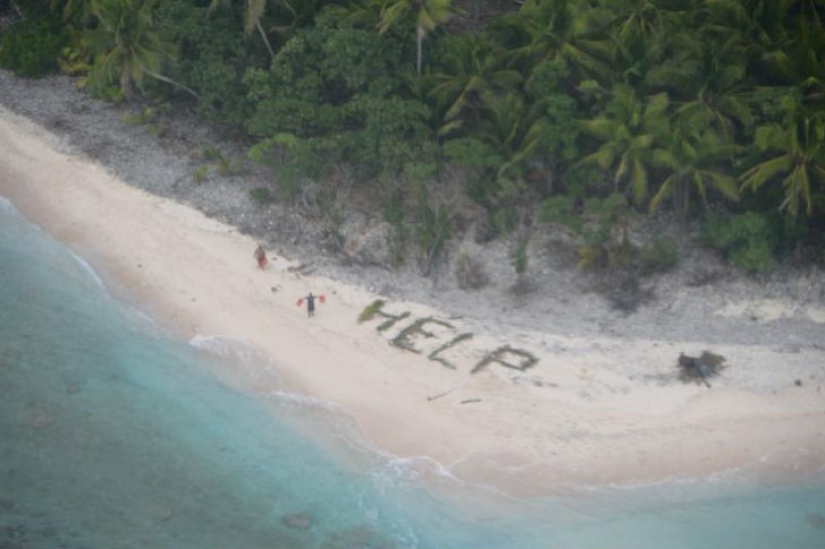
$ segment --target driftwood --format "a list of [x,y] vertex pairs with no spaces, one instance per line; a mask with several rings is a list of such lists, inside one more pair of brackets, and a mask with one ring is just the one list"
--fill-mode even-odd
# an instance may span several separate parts
[[451,389],[441,393],[429,396],[427,396],[427,401],[432,401],[447,395],[451,393],[457,389],[457,387]]
[[707,387],[711,387],[708,378],[715,376],[724,368],[724,363],[726,359],[721,355],[717,355],[708,351],[703,351],[699,357],[693,357],[680,353],[678,360],[678,366],[680,370],[679,378],[684,381],[695,381],[704,383]]

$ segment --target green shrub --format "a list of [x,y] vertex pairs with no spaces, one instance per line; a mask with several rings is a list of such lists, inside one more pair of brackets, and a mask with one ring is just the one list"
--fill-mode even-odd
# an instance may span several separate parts
[[155,135],[160,136],[164,135],[167,130],[166,126],[160,123],[159,114],[164,111],[168,111],[168,105],[162,105],[159,107],[147,107],[136,113],[131,113],[124,115],[123,119],[125,123],[132,125],[138,125],[143,126]]
[[176,62],[168,65],[165,70],[165,75],[180,83],[198,91],[195,108],[198,113],[208,119],[219,120],[222,124],[241,125],[248,117],[252,107],[246,96],[247,89],[243,82],[243,74],[248,67],[258,66],[268,57],[262,40],[252,40],[244,33],[239,31],[242,27],[242,10],[234,9],[230,2],[213,2],[213,9],[208,8],[209,2],[185,0],[164,0],[158,3],[155,13],[157,27],[161,30],[164,39],[177,45],[179,52]]
[[300,139],[290,133],[283,133],[263,140],[252,146],[247,153],[248,158],[254,162],[269,166],[274,173],[278,182],[278,199],[283,203],[292,203],[301,196],[303,184],[307,180],[321,180],[325,178],[330,164],[329,157],[323,149],[323,144],[319,140],[309,139]]
[[123,116],[124,122],[131,125],[144,125],[151,124],[155,119],[157,115],[156,109],[150,107],[146,107],[137,113],[128,113]]
[[450,207],[444,204],[434,204],[430,199],[428,190],[423,183],[417,183],[417,190],[416,223],[415,227],[418,246],[424,257],[424,270],[425,276],[429,276],[431,270],[441,255],[451,232]]
[[383,217],[386,222],[390,224],[391,230],[387,236],[387,243],[389,248],[390,260],[393,266],[397,267],[403,264],[404,254],[408,239],[408,230],[405,224],[405,214],[400,191],[394,188],[385,199],[383,210]]
[[745,246],[735,251],[730,254],[730,261],[738,267],[749,272],[757,273],[770,271],[774,264],[774,250],[766,241],[751,241]]
[[397,176],[412,166],[424,167],[437,154],[429,126],[430,110],[424,102],[398,93],[407,86],[402,77],[408,58],[404,53],[406,43],[390,34],[380,36],[371,30],[351,27],[334,17],[320,17],[315,27],[296,31],[278,52],[268,70],[249,68],[244,77],[248,100],[255,106],[246,126],[250,133],[278,146],[279,162],[275,165],[280,180],[290,176],[284,171],[291,170],[306,178],[323,179],[330,168],[344,162],[357,169],[360,181],[384,175]]
[[583,225],[583,218],[575,212],[574,204],[575,198],[571,196],[558,195],[545,199],[541,204],[539,215],[539,220],[545,222],[557,223],[568,227],[577,232],[581,232]]
[[630,266],[635,257],[637,250],[627,237],[626,222],[630,214],[626,198],[617,192],[603,199],[595,198],[587,200],[584,207],[589,216],[593,218],[593,222],[582,225],[580,232],[585,244],[579,249],[580,259],[578,266],[581,269],[609,269],[624,268]]
[[522,275],[526,272],[528,264],[528,256],[527,249],[529,241],[528,236],[519,238],[513,251],[512,252],[512,264],[517,274]]
[[48,17],[42,17],[34,19],[26,19],[18,23],[3,33],[0,51],[0,67],[10,70],[19,76],[31,78],[39,78],[59,70],[58,60],[62,49],[67,43],[67,37],[58,22]]
[[275,200],[269,188],[265,187],[257,187],[250,190],[249,193],[250,198],[256,203],[260,205],[266,205],[271,203]]
[[62,73],[71,76],[79,76],[86,75],[91,68],[90,59],[88,55],[77,46],[64,46],[61,51],[57,60]]
[[489,282],[489,278],[485,272],[482,263],[465,252],[462,252],[458,257],[456,264],[456,277],[459,288],[466,290],[475,290],[485,287]]
[[645,275],[667,271],[675,267],[678,262],[678,252],[676,244],[672,239],[665,237],[656,237],[648,244],[641,246],[638,251],[638,258],[640,274]]
[[224,157],[220,150],[214,147],[207,147],[203,152],[204,158],[212,162],[218,162],[224,160]]
[[210,147],[203,151],[204,158],[216,164],[218,173],[225,176],[231,176],[241,173],[242,169],[242,165],[241,161],[233,161],[225,156],[218,148]]
[[676,244],[672,239],[664,237],[656,237],[648,244],[638,245],[629,240],[627,227],[632,213],[623,194],[613,194],[604,199],[594,198],[583,201],[576,201],[573,197],[563,196],[550,197],[541,204],[540,220],[565,225],[578,234],[583,240],[583,245],[579,249],[579,269],[634,272],[638,276],[646,276],[671,269],[678,263],[678,250]]
[[206,178],[209,172],[210,168],[208,165],[201,165],[196,168],[193,175],[195,182],[199,184],[203,182]]
[[326,245],[330,250],[340,251],[346,242],[346,238],[343,232],[345,217],[336,187],[331,185],[313,184],[305,195],[308,199],[307,205],[312,213],[324,222],[323,233]]
[[749,212],[729,218],[720,218],[714,217],[710,219],[705,232],[705,240],[710,246],[723,252],[728,260],[734,265],[746,271],[753,273],[767,272],[774,266],[774,255],[780,240],[780,230],[772,215]]

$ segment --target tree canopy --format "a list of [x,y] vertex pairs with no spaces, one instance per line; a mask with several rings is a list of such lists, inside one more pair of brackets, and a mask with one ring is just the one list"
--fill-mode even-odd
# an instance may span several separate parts
[[622,194],[639,213],[677,212],[683,219],[717,211],[786,216],[822,235],[825,230],[825,4],[812,0],[531,0],[509,5],[441,0],[16,0],[3,16],[18,22],[3,28],[0,64],[26,75],[70,67],[84,75],[92,92],[109,99],[157,98],[189,102],[204,116],[233,124],[255,141],[253,156],[319,179],[336,164],[348,164],[383,195],[389,177],[434,178],[452,166],[466,176],[466,192],[494,216],[565,196],[583,199]]

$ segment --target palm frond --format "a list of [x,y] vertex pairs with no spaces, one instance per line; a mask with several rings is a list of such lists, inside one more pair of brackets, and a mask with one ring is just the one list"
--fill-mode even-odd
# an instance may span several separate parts
[[741,184],[743,189],[747,188],[755,191],[762,187],[764,184],[773,179],[779,174],[786,172],[791,168],[793,161],[791,155],[785,154],[761,163],[746,171],[741,177]]
[[590,154],[583,157],[579,160],[578,164],[594,163],[603,169],[608,169],[613,164],[614,156],[613,152],[607,147],[602,147],[602,148],[593,153]]
[[649,211],[651,214],[656,212],[661,202],[665,199],[672,195],[675,189],[677,178],[676,174],[672,174],[665,179],[665,180],[651,199],[649,206]]
[[783,180],[783,184],[786,197],[779,209],[789,208],[787,210],[795,217],[799,214],[799,209],[801,202],[805,204],[806,213],[810,215],[812,211],[811,192],[810,181],[806,167],[803,165],[797,165],[793,171]]
[[585,120],[581,122],[581,126],[584,131],[590,135],[599,139],[608,140],[615,136],[616,130],[616,124],[611,120],[604,118],[597,118],[595,119]]
[[638,158],[634,158],[632,162],[631,187],[635,205],[640,207],[644,204],[647,198],[648,190],[648,174],[643,162]]
[[704,181],[710,181],[715,189],[734,202],[738,202],[740,197],[739,194],[739,188],[735,178],[726,174],[724,174],[707,170],[701,170],[696,173]]

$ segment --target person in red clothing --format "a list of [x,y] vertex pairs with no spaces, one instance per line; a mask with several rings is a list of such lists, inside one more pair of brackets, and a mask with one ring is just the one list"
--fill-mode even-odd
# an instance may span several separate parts
[[260,269],[265,269],[268,264],[268,260],[265,251],[260,244],[256,249],[253,255],[257,262]]

